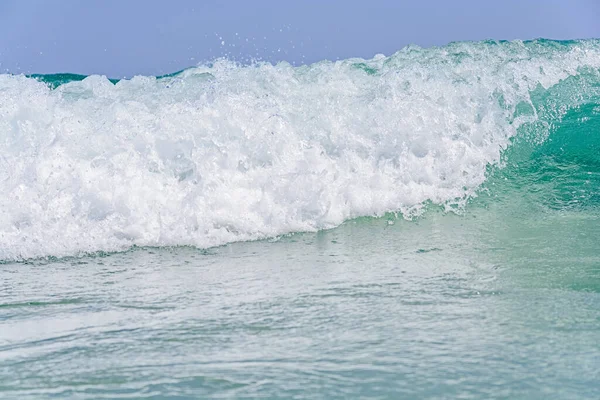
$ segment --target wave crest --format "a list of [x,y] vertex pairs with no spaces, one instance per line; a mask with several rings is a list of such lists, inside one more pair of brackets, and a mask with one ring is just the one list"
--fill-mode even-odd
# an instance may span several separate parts
[[406,48],[390,57],[378,56],[370,60],[354,59],[295,67],[286,63],[243,66],[223,60],[161,78],[140,76],[116,82],[100,76],[0,76],[0,193],[0,259],[19,259],[52,255],[61,256],[84,252],[121,250],[133,246],[193,245],[200,247],[333,227],[351,218],[394,211],[413,216],[425,201],[446,205],[463,204],[486,181],[486,167],[500,163],[502,153],[521,126],[539,121],[542,109],[545,117],[540,138],[563,111],[582,103],[581,88],[569,86],[555,103],[545,98],[541,109],[534,96],[572,77],[600,69],[600,44],[596,41],[568,42],[539,41],[459,43],[435,49]]

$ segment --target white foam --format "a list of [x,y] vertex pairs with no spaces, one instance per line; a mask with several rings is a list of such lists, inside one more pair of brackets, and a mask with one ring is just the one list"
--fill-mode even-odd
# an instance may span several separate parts
[[350,218],[396,211],[411,215],[427,200],[440,204],[463,201],[484,182],[486,165],[497,162],[519,124],[511,120],[516,104],[529,101],[529,92],[537,86],[548,87],[575,73],[582,66],[600,67],[600,52],[595,41],[561,48],[516,42],[501,44],[456,44],[443,48],[427,50],[409,47],[388,58],[379,55],[371,60],[345,60],[295,68],[288,64],[241,66],[225,61],[193,68],[171,78],[137,77],[114,84],[97,75],[50,90],[45,84],[22,76],[0,76],[0,259],[73,255],[81,252],[120,250],[132,246],[189,245],[205,247],[232,242],[333,227]]

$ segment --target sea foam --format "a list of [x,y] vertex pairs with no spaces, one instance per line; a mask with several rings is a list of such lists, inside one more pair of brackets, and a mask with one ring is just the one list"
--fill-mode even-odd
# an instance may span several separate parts
[[173,76],[161,78],[139,76],[113,84],[104,76],[92,76],[53,88],[45,82],[24,76],[0,75],[0,260],[72,255],[84,252],[122,250],[132,246],[191,245],[205,248],[234,241],[259,239],[294,232],[332,228],[351,218],[397,212],[409,217],[417,214],[426,201],[452,208],[464,203],[486,179],[486,167],[500,162],[501,154],[521,125],[539,118],[530,94],[535,90],[543,90],[581,72],[582,68],[600,68],[600,44],[596,41],[569,42],[460,43],[428,50],[410,46],[389,57],[377,56],[371,60],[353,59],[295,67],[287,63],[243,66],[224,60],[191,68]]

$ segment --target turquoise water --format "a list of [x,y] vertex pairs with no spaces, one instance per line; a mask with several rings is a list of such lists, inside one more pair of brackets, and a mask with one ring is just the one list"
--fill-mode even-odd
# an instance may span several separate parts
[[3,398],[356,398],[596,398],[600,393],[598,382],[600,351],[600,256],[597,250],[600,217],[596,214],[549,215],[544,221],[514,217],[495,229],[478,229],[480,223],[490,223],[483,214],[459,217],[435,214],[414,222],[373,220],[351,222],[331,231],[296,235],[271,242],[239,243],[204,251],[189,248],[169,249],[136,249],[126,253],[74,259],[3,265],[2,272],[2,336],[0,380]]
[[97,76],[0,76],[0,296],[0,398],[380,398],[591,399],[600,397],[600,46],[599,41],[555,42],[554,41],[458,43],[434,49],[407,48],[389,57],[292,67],[286,64],[243,66],[221,61],[160,78],[140,77],[116,82]]

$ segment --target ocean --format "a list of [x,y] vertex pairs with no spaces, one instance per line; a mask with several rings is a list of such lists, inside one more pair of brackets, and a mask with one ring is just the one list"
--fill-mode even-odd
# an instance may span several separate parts
[[542,40],[461,42],[433,48],[407,47],[392,55],[295,66],[285,62],[244,65],[222,59],[161,77],[141,76],[120,80],[94,75],[0,75],[0,399],[192,399],[196,398],[275,399],[600,399],[600,40],[560,41]]

